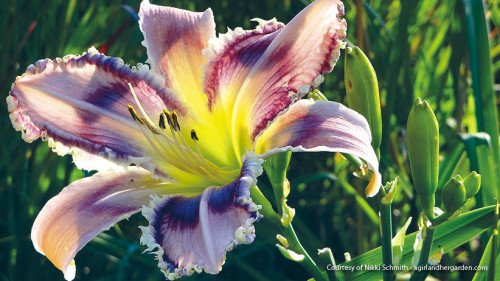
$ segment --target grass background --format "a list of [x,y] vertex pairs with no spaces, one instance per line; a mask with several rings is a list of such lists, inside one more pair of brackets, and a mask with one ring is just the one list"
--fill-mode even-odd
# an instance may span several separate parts
[[[377,73],[381,92],[384,130],[381,159],[384,182],[399,176],[403,192],[396,197],[393,209],[395,231],[402,226],[409,216],[416,218],[419,213],[413,192],[405,147],[404,130],[409,111],[416,97],[427,98],[435,111],[440,127],[443,167],[449,164],[453,172],[464,174],[475,167],[472,159],[459,152],[456,161],[448,160],[462,146],[458,133],[474,133],[478,131],[478,120],[472,84],[474,72],[467,30],[467,18],[462,0],[373,0],[367,1],[345,0],[345,7],[348,24],[348,41],[361,47],[370,58]],[[138,11],[140,1],[111,0],[103,1],[50,0],[46,1],[4,0],[0,16],[0,97],[5,98],[15,77],[23,73],[27,66],[39,59],[82,53],[92,46],[105,50],[107,55],[120,57],[131,65],[146,61],[146,52],[140,43],[143,39],[132,11]],[[30,231],[34,218],[46,202],[70,182],[84,176],[83,172],[75,169],[69,157],[57,157],[41,140],[27,145],[12,128],[5,102],[0,104],[0,280],[63,280],[62,274],[44,257],[35,251],[30,240]],[[364,199],[363,190],[366,182],[352,177],[353,167],[338,154],[303,154],[295,153],[292,158],[288,175],[292,189],[288,204],[296,209],[295,227],[306,248],[312,253],[325,246],[331,247],[338,262],[344,262],[344,251],[354,257],[379,245],[378,207],[374,199]],[[148,224],[139,214],[96,237],[77,256],[77,280],[164,280],[152,256],[140,254],[145,249],[138,244],[140,232],[136,226]],[[275,248],[275,233],[269,232],[264,221],[257,224],[257,239],[252,245],[239,247],[229,254],[220,275],[199,274],[187,279],[218,280],[303,280],[308,278],[306,272],[294,263],[283,258]],[[249,20],[256,17],[266,19],[275,18],[286,23],[310,2],[303,0],[207,1],[180,0],[176,1],[152,1],[158,4],[199,11],[212,7],[218,32],[237,27],[250,28],[255,25]],[[487,25],[491,52],[490,57],[494,82],[498,80],[500,46],[497,27],[500,22],[498,1],[487,1]],[[443,257],[443,264],[478,264],[486,244],[484,239],[476,238]],[[343,58],[319,89],[330,99],[344,103]],[[485,187],[492,192],[467,204],[466,209],[489,204],[499,189],[495,183]],[[435,272],[434,276],[444,280],[470,280],[475,272]],[[258,184],[264,191],[270,187],[263,175]],[[408,231],[413,233],[417,228],[415,218]],[[498,93],[494,92],[494,107],[498,108]],[[485,121],[498,127],[498,119]]]

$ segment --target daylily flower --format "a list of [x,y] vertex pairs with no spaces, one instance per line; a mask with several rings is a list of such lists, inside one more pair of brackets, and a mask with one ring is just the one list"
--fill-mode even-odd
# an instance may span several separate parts
[[238,28],[216,37],[212,10],[198,13],[142,2],[139,17],[151,69],[146,64],[130,68],[118,58],[107,57],[92,48],[83,55],[41,60],[30,66],[24,74],[16,79],[7,101],[13,126],[28,143],[42,137],[60,155],[71,154],[78,168],[99,171],[92,176],[73,182],[47,203],[36,218],[32,231],[32,239],[36,250],[45,255],[71,280],[75,274],[74,257],[79,250],[94,237],[117,222],[141,210],[150,225],[142,228],[143,234],[141,240],[159,261],[158,265],[169,280],[203,271],[214,274],[220,272],[227,251],[239,244],[251,243],[255,236],[253,223],[261,217],[250,195],[250,188],[256,185],[256,179],[262,172],[261,165],[266,157],[285,151],[323,151],[348,153],[364,159],[374,175],[367,189],[367,196],[373,196],[381,186],[377,159],[370,145],[371,138],[368,124],[362,116],[338,103],[300,99],[322,82],[324,74],[331,71],[339,56],[346,30],[342,2],[335,0],[317,0],[302,11],[286,26],[274,20],[266,21],[258,19],[256,29],[248,31]]

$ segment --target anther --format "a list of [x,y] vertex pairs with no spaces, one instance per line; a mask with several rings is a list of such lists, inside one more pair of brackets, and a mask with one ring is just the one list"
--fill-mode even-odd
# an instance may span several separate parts
[[196,149],[197,153],[197,154],[199,158],[202,162],[207,162],[202,153],[197,143],[198,139],[199,140],[196,133],[194,129],[192,129],[191,132],[191,138],[194,142],[194,145]]
[[134,120],[142,124],[144,124],[144,122],[142,118],[140,118],[135,110],[131,105],[127,105],[127,109],[128,107],[129,112]]
[[191,131],[191,139],[194,139],[192,140],[198,141],[199,140],[194,129],[192,130]]
[[164,113],[160,114],[159,119],[159,127],[162,129],[166,129],[166,126],[164,114],[162,114]]
[[180,130],[180,126],[178,120],[177,114],[176,113],[174,109],[171,114],[172,119],[173,129],[177,132],[181,131]]
[[171,113],[169,111],[165,110],[163,112],[167,120],[167,122],[170,128],[174,128],[172,117]]

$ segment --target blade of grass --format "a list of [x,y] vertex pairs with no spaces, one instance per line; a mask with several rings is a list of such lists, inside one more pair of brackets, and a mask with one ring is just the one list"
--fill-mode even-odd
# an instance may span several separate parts
[[492,235],[491,235],[487,245],[484,251],[478,266],[484,267],[487,266],[489,270],[478,270],[474,276],[472,280],[475,281],[484,281],[482,280],[494,281],[495,276],[495,272],[499,270],[496,266],[497,254],[497,250],[498,228],[497,230],[498,224],[498,203],[497,201],[496,215],[496,226],[492,227],[493,229]]
[[472,77],[472,86],[475,99],[477,125],[479,131],[484,131],[490,135],[491,141],[492,156],[494,164],[494,171],[496,171],[492,176],[496,178],[500,171],[500,148],[499,144],[498,115],[496,109],[496,102],[495,93],[493,87],[493,77],[491,69],[490,47],[488,26],[486,20],[485,11],[483,1],[479,0],[463,0],[464,4],[466,19],[469,53],[470,66]]

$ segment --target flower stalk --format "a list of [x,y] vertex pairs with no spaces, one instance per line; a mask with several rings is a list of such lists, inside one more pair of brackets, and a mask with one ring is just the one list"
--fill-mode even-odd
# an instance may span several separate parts
[[[417,266],[424,266],[428,264],[429,259],[433,241],[436,228],[435,226],[428,227],[424,225],[422,230],[425,234],[425,235]],[[413,275],[411,276],[410,281],[421,281],[425,280],[429,273],[429,270],[420,270],[418,271],[414,271]]]
[[[384,203],[384,199],[387,194],[384,187],[379,190],[378,196],[380,211],[380,226],[381,236],[382,252],[383,264],[387,266],[393,265],[393,258],[392,235],[392,201]],[[383,281],[390,281],[394,280],[394,274],[392,270],[384,270],[383,275]]]
[[281,231],[283,231],[281,237],[285,239],[280,239],[278,240],[287,241],[288,247],[282,247],[283,243],[277,245],[280,251],[288,258],[295,257],[301,257],[291,259],[301,264],[312,276],[317,281],[321,280],[324,281],[329,280],[326,274],[322,271],[304,248],[300,242],[291,223],[294,215],[294,209],[289,207],[286,203],[286,198],[290,191],[290,186],[288,181],[286,178],[286,173],[291,156],[291,152],[283,152],[267,159],[262,165],[265,170],[271,183],[275,197],[278,211],[281,218]]
[[290,249],[304,256],[303,260],[299,262],[312,276],[316,281],[325,281],[329,280],[327,276],[317,265],[302,245],[299,240],[292,225],[290,223],[285,229],[283,235],[286,238],[290,245]]

